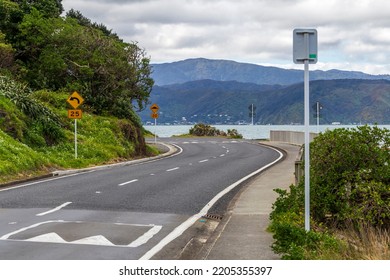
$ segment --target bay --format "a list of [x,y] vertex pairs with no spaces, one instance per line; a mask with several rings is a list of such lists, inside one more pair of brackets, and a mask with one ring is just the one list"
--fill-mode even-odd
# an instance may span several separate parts
[[[211,125],[214,127],[225,132],[229,129],[236,129],[239,133],[243,135],[244,139],[269,139],[271,130],[296,131],[304,131],[304,126],[298,125]],[[155,126],[151,125],[147,125],[143,127],[159,137],[163,138],[167,137],[171,137],[175,135],[188,134],[190,128],[194,125],[159,125]],[[316,133],[339,128],[356,128],[358,125],[325,125],[315,126],[310,126],[310,131]],[[378,125],[378,127],[390,129],[390,125]]]

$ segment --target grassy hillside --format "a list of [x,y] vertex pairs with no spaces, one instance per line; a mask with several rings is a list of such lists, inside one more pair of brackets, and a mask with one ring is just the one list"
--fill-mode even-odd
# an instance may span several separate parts
[[158,153],[154,149],[146,146],[144,141],[142,127],[128,120],[111,117],[98,116],[88,113],[88,110],[84,110],[83,118],[78,121],[78,158],[75,160],[74,149],[74,121],[67,118],[67,105],[66,100],[70,93],[64,93],[45,91],[40,91],[29,94],[28,98],[48,109],[59,117],[60,127],[49,126],[36,117],[32,117],[25,113],[18,103],[5,96],[4,89],[0,89],[0,183],[47,173],[56,169],[85,167],[100,164],[121,161]]

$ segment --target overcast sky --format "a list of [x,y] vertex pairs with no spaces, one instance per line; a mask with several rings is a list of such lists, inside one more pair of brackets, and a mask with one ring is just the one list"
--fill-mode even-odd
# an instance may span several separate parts
[[257,64],[302,69],[303,65],[294,65],[292,61],[292,36],[294,28],[316,28],[318,32],[318,64],[309,66],[311,70],[319,69],[326,70],[335,68],[345,70],[353,70],[376,74],[390,74],[390,0],[384,0],[62,0],[63,5],[66,11],[73,8],[92,20],[106,25],[127,42],[135,41],[146,50],[153,63],[170,62],[191,58],[225,59]]

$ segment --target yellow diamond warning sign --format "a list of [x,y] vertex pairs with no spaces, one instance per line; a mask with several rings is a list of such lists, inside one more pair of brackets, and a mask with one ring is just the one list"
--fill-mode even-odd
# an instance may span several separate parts
[[153,113],[157,113],[160,108],[159,107],[157,104],[153,104],[150,108],[151,109]]
[[79,93],[75,91],[75,92],[72,93],[67,100],[68,103],[75,109],[79,106],[84,102],[84,100]]

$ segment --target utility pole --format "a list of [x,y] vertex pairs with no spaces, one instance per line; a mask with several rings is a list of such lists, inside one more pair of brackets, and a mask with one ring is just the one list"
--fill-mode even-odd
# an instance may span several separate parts
[[250,111],[249,116],[251,119],[251,125],[254,125],[254,117],[256,116],[255,109],[256,111],[256,106],[255,108],[254,104],[251,104],[248,108]]

